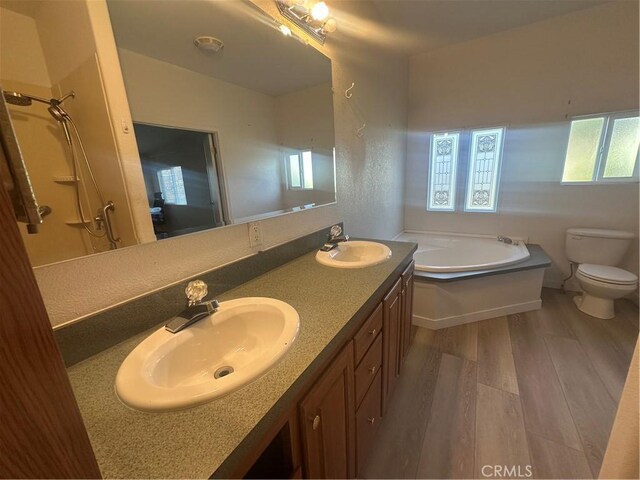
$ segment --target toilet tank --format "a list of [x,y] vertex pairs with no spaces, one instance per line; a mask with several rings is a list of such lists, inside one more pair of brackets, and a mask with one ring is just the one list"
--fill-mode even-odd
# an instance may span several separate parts
[[566,235],[566,253],[569,260],[576,263],[585,263],[614,266],[619,264],[627,251],[634,237],[633,233],[624,231],[588,228],[572,228],[567,230]]

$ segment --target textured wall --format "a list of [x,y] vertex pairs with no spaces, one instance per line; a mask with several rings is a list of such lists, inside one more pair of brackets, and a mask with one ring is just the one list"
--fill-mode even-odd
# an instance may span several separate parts
[[[522,236],[542,245],[555,263],[544,278],[549,286],[558,286],[570,267],[564,253],[565,229],[577,226],[624,229],[638,233],[638,183],[611,185],[560,185],[569,130],[569,119],[573,116],[638,108],[638,6],[636,2],[614,2],[412,57],[410,61],[410,83],[409,136],[406,177],[405,224],[406,229]],[[497,214],[426,212],[429,144],[429,131],[507,125]],[[638,272],[637,243],[627,257],[623,267]]]
[[[406,59],[388,56],[336,32],[322,50],[332,59],[337,158],[337,204],[268,219],[261,222],[265,248],[290,240],[341,220],[345,221],[346,231],[352,235],[391,238],[403,229],[402,200],[405,145],[408,65]],[[247,225],[238,225],[77,259],[36,269],[36,275],[53,324],[58,325],[81,317],[254,253],[249,245]],[[356,83],[353,99],[366,121],[367,127],[362,139],[355,136],[361,120],[342,93],[352,82]],[[361,14],[372,15],[365,3],[354,2],[349,5],[356,19]],[[100,42],[109,42],[109,35],[98,35],[98,51],[102,59],[108,56]],[[108,100],[117,113],[122,113],[122,98]],[[105,78],[107,92],[122,79]],[[273,2],[260,0],[255,2],[267,10],[275,8]],[[119,76],[121,72],[104,68],[105,76]],[[94,14],[92,18],[95,23],[103,18],[103,14]],[[105,31],[95,27],[94,31]]]

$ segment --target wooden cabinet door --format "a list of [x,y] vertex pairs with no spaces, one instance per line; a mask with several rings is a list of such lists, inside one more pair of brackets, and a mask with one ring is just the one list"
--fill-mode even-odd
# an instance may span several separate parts
[[412,262],[402,274],[402,280],[403,284],[402,293],[402,300],[403,306],[402,311],[401,344],[401,363],[403,363],[410,347],[412,338],[411,331],[412,326],[413,304],[414,269],[415,262]]
[[355,416],[353,346],[350,341],[311,389],[299,406],[305,469],[305,477],[310,478],[353,478],[355,474]]
[[[8,195],[0,181],[0,409],[2,420],[0,427],[0,478],[99,478],[100,474],[61,356],[54,338],[52,328],[22,240]],[[0,163],[4,160],[0,147]]]
[[400,340],[400,334],[402,311],[402,301],[401,297],[402,289],[402,279],[399,278],[383,301],[383,339],[384,343],[383,356],[383,382],[382,405],[382,415],[386,412],[388,400],[393,392],[399,372]]

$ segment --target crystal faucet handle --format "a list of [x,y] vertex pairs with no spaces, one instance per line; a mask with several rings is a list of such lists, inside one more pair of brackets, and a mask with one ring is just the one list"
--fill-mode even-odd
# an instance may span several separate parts
[[187,287],[185,289],[185,293],[188,299],[189,306],[199,304],[203,298],[208,294],[208,288],[206,283],[201,280],[195,280],[188,283]]
[[331,227],[330,234],[333,237],[337,237],[341,235],[343,230],[342,230],[341,226],[336,224]]

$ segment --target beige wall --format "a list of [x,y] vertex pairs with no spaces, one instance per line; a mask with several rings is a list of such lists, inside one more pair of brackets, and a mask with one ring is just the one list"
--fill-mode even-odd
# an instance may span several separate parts
[[285,209],[313,203],[320,205],[335,202],[335,181],[333,151],[335,143],[333,108],[333,96],[330,83],[326,83],[276,97],[276,121],[278,133],[278,141],[284,152],[284,158],[288,158],[287,154],[312,149],[314,190],[290,189],[283,183],[283,200],[282,204]]
[[[333,61],[334,109],[336,117],[337,178],[337,204],[276,217],[262,221],[263,248],[274,246],[344,219],[348,234],[390,239],[402,230],[402,200],[406,129],[407,59],[387,55],[378,48],[367,47],[336,32],[322,49]],[[65,323],[205,271],[257,252],[249,246],[247,225],[237,225],[92,256],[36,269],[36,274],[53,326]],[[89,9],[101,64],[112,117],[117,119],[130,118],[120,72],[114,68],[114,57],[117,53],[109,25],[105,25],[106,6],[102,2],[92,1]],[[123,164],[135,173],[135,141],[132,136],[116,130]],[[356,83],[353,98],[366,118],[367,130],[362,138],[355,136],[360,120],[342,94],[352,81]],[[356,19],[363,13],[375,15],[367,3],[348,3]],[[255,0],[260,5],[276,17],[275,5],[268,0]]]
[[[71,226],[66,223],[78,218],[72,185],[53,181],[56,176],[71,175],[71,168],[62,131],[57,123],[48,113],[45,104],[34,103],[31,107],[8,106],[34,190],[39,203],[51,207],[52,212],[41,226],[37,235],[28,234],[25,224],[19,224],[23,240],[28,248],[32,265],[40,265],[93,253],[95,244],[76,226]],[[45,98],[54,96],[37,22],[34,18],[0,7],[0,83],[5,90],[25,92]],[[86,195],[83,190],[82,198],[86,205]]]
[[274,97],[238,86],[124,49],[118,49],[133,121],[144,123],[211,132],[217,132],[230,208],[230,217],[234,219],[282,209],[282,162],[276,131],[275,101]]
[[[405,225],[407,229],[522,236],[542,245],[555,263],[544,278],[547,284],[557,287],[570,268],[564,254],[564,233],[567,228],[578,226],[626,229],[638,234],[638,184],[584,186],[560,186],[570,118],[577,115],[634,109],[638,109],[638,2],[618,2],[580,11],[410,58],[409,147],[406,174]],[[495,214],[429,212],[425,210],[429,143],[428,132],[494,125],[507,125],[498,208]],[[634,272],[638,271],[637,245],[633,247],[623,266]]]
[[[74,120],[84,144],[88,160],[103,196],[104,202],[112,201],[115,206],[111,216],[115,238],[120,238],[119,247],[137,245],[138,241],[129,206],[129,201],[120,165],[109,112],[107,108],[101,71],[96,55],[93,54],[83,61],[56,85],[56,95],[62,96],[72,90],[76,93],[75,99],[65,102],[64,107]],[[83,160],[78,157],[84,189],[90,200],[90,206],[84,213],[90,219],[95,215],[97,210],[102,204],[90,180],[89,172]],[[91,238],[96,251],[108,251],[110,247],[107,237]],[[97,233],[103,234],[104,230]]]
[[0,57],[0,76],[4,79],[20,79],[25,83],[50,88],[52,84],[41,44],[40,37],[35,19],[0,6],[0,43],[2,50]]
[[[0,79],[5,87],[38,95],[45,98],[58,97],[73,90],[77,97],[67,99],[63,106],[75,121],[105,201],[115,202],[115,211],[112,215],[116,237],[121,239],[120,246],[136,245],[138,241],[129,206],[129,201],[104,93],[100,68],[96,56],[94,39],[86,6],[82,2],[60,1],[56,2],[40,2],[39,7],[33,9],[34,18],[4,8],[0,9],[2,39],[0,54]],[[53,213],[47,217],[38,235],[23,235],[33,265],[38,266],[110,249],[103,231],[92,237],[81,226],[77,209],[73,183],[57,181],[60,176],[72,176],[73,166],[62,128],[46,111],[46,105],[35,103],[29,107],[9,107],[39,203],[52,207]],[[101,203],[91,183],[83,160],[78,156],[81,196],[85,219],[91,221]]]

